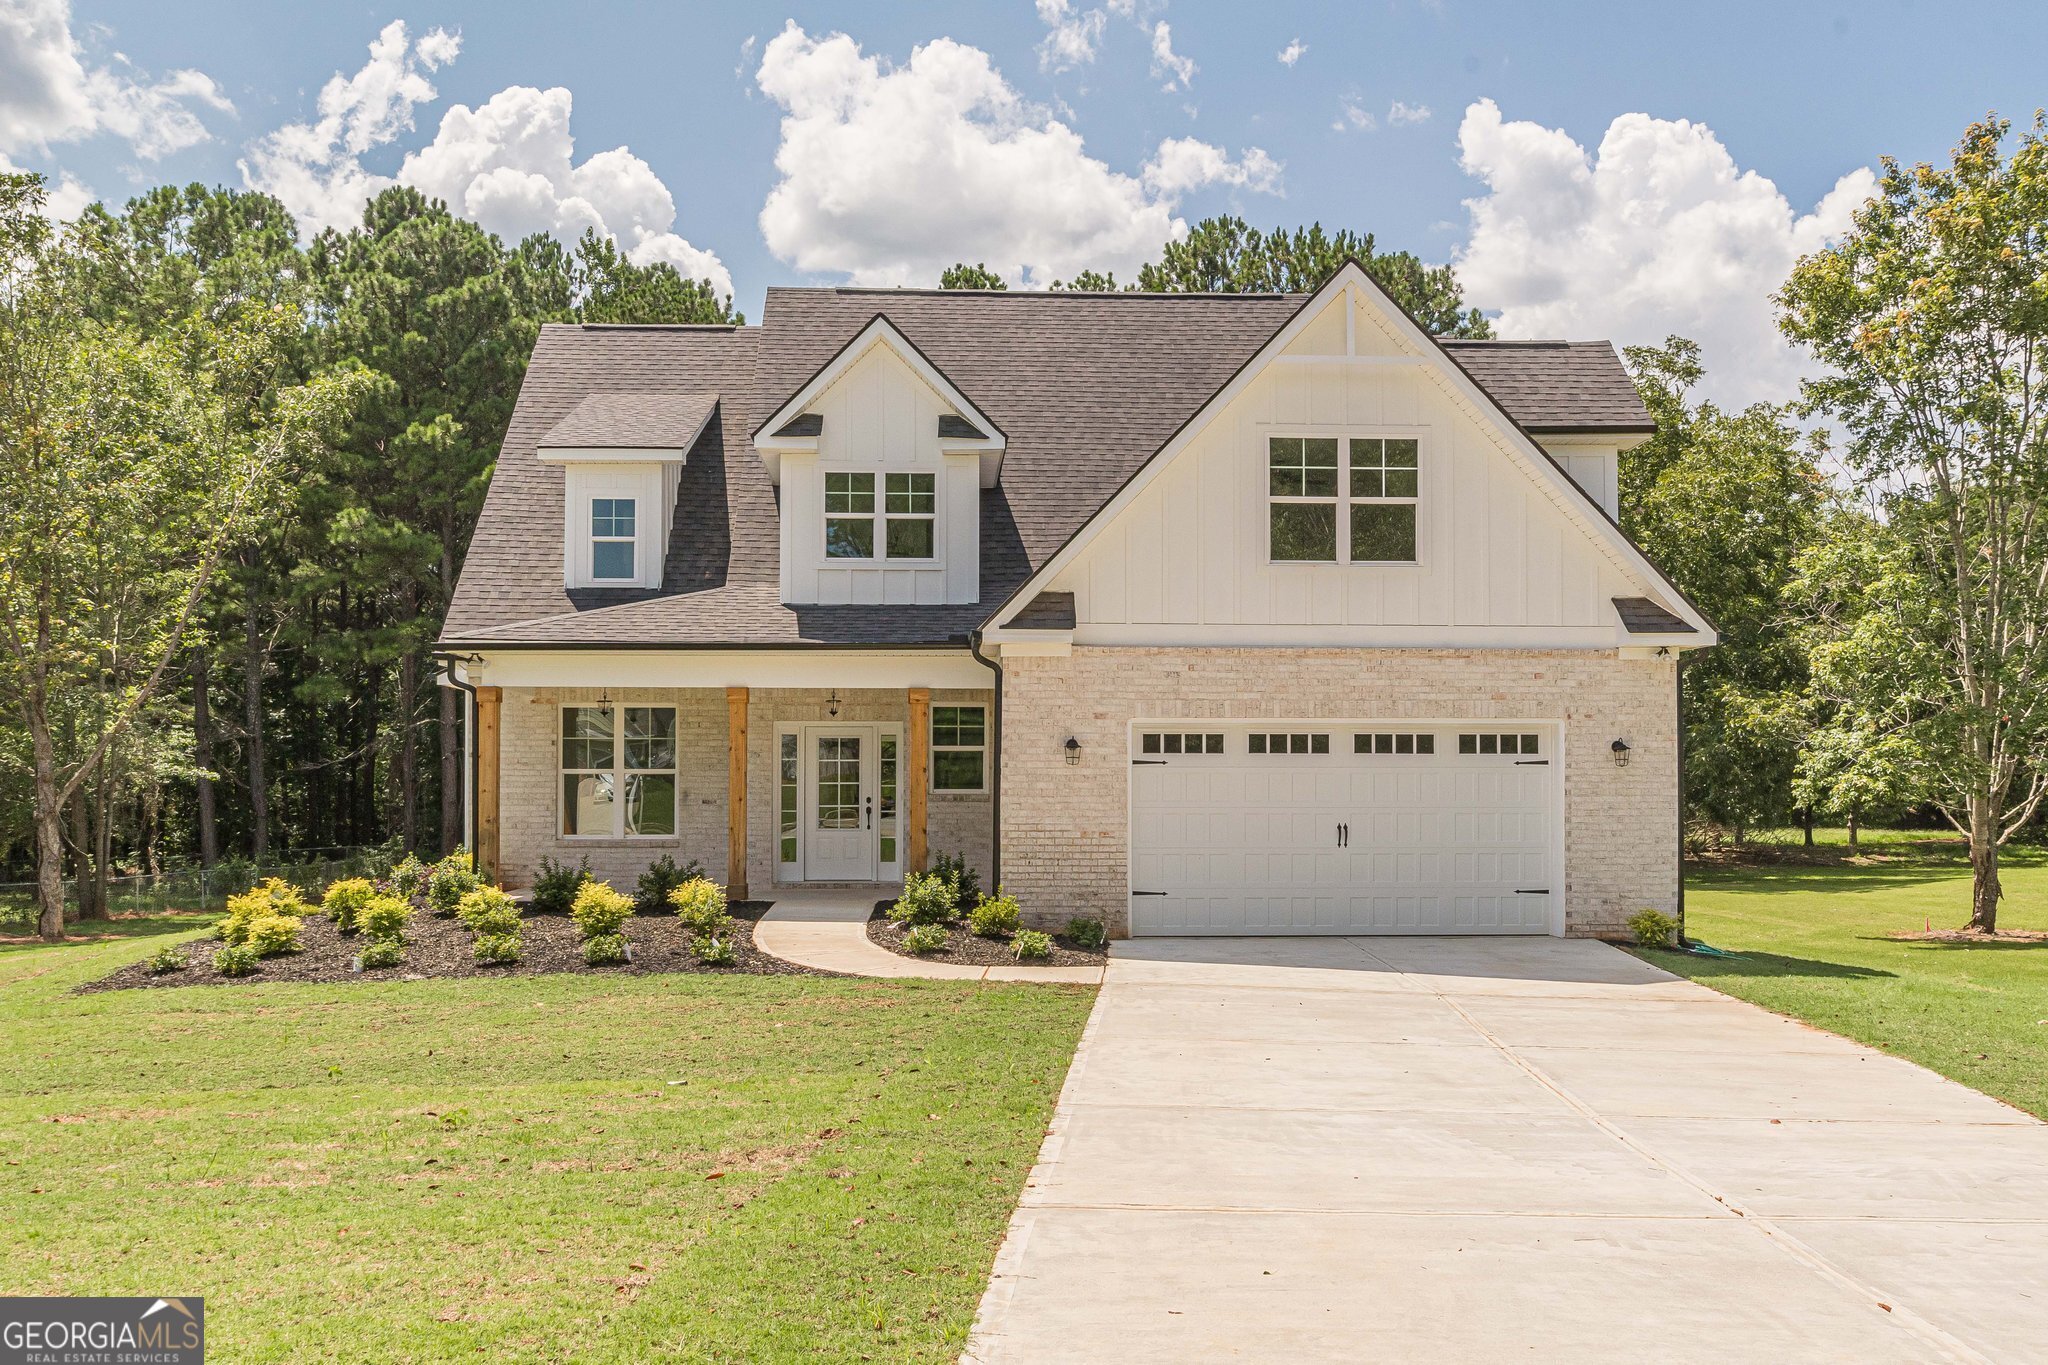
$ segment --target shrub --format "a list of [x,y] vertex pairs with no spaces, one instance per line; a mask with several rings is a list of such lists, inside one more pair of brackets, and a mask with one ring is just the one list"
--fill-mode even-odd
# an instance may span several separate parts
[[474,873],[470,855],[465,851],[459,850],[433,865],[426,878],[425,896],[432,913],[444,917],[454,914],[462,898],[482,885]]
[[1012,953],[1019,962],[1049,960],[1053,950],[1053,941],[1048,934],[1035,930],[1020,930],[1015,934],[1011,944]]
[[1078,948],[1088,951],[1099,951],[1107,944],[1107,929],[1101,920],[1087,917],[1074,917],[1069,920],[1066,929],[1066,935]]
[[910,925],[943,924],[955,919],[957,902],[953,885],[936,872],[921,874],[910,874],[906,879],[903,892],[887,914],[894,921]]
[[241,977],[254,973],[258,965],[258,954],[247,946],[230,943],[219,949],[215,954],[213,961],[214,968],[220,975],[228,977]]
[[360,964],[365,971],[396,966],[403,962],[405,954],[402,940],[395,936],[373,938],[364,943],[359,955]]
[[912,927],[904,934],[903,945],[906,951],[919,956],[939,951],[946,947],[949,937],[948,930],[941,924],[920,924]]
[[973,905],[980,900],[980,888],[977,873],[965,862],[964,855],[939,853],[934,856],[931,872],[953,888],[955,907]]
[[668,903],[684,926],[700,935],[719,936],[731,925],[725,888],[700,875],[685,881],[669,893]]
[[371,899],[357,914],[357,922],[360,932],[373,938],[401,941],[413,909],[409,902],[395,895],[379,895]]
[[216,927],[216,935],[231,945],[246,943],[250,925],[257,919],[272,915],[289,917],[295,919],[304,914],[307,908],[296,889],[279,878],[271,878],[251,890],[229,898],[227,904],[227,915]]
[[327,889],[322,902],[322,908],[341,934],[348,935],[358,931],[358,917],[363,906],[378,894],[374,883],[364,877],[335,881]]
[[668,910],[673,892],[687,882],[703,878],[704,874],[701,864],[692,859],[679,869],[672,856],[665,854],[638,877],[635,901],[636,913],[643,915],[661,914]]
[[152,975],[163,975],[185,969],[189,964],[188,953],[181,947],[167,945],[159,949],[146,960],[146,971]]
[[476,913],[468,924],[469,930],[479,938],[510,936],[516,938],[522,933],[523,922],[517,906],[508,902],[501,906],[494,906]]
[[587,856],[582,858],[575,868],[543,855],[532,889],[531,906],[535,914],[568,914],[581,888],[592,880]]
[[244,945],[258,957],[266,958],[300,952],[300,921],[290,916],[273,914],[259,917],[249,924]]
[[984,898],[967,916],[970,930],[979,937],[1000,938],[1014,933],[1018,930],[1021,920],[1019,902],[1005,894],[999,888],[997,896]]
[[627,948],[625,936],[618,933],[605,933],[586,938],[583,945],[584,959],[587,965],[606,965],[627,961]]
[[700,935],[693,942],[693,953],[702,964],[713,966],[731,966],[736,960],[736,951],[730,938],[707,935]]
[[475,922],[479,917],[492,918],[502,921],[504,914],[509,913],[516,924],[518,916],[517,906],[510,895],[496,887],[479,887],[465,894],[455,905],[455,918],[474,933],[487,932]]
[[607,883],[594,881],[585,884],[577,894],[569,912],[585,940],[608,936],[617,936],[633,913],[634,905],[632,899],[617,891]]
[[521,956],[521,942],[518,933],[480,933],[474,941],[474,956],[477,963],[484,965],[509,965],[519,963]]
[[410,853],[392,868],[390,879],[393,890],[399,895],[408,899],[416,898],[424,891],[430,870],[416,855]]
[[1669,946],[1679,927],[1678,920],[1653,909],[1647,908],[1628,918],[1627,925],[1635,941],[1639,946],[1660,948]]

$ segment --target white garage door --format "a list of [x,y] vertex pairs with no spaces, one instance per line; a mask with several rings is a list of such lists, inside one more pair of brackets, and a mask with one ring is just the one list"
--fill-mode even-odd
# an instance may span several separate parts
[[1131,806],[1131,933],[1136,934],[1317,934],[1548,933],[1551,928],[1557,793],[1554,729],[1498,723],[1418,727],[1415,722],[1270,723],[1258,728],[1177,723],[1138,726],[1133,735]]

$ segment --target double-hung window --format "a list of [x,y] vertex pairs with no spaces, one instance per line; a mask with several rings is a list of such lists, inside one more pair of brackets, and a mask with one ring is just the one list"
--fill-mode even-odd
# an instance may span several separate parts
[[1415,438],[1308,436],[1273,436],[1268,439],[1269,548],[1272,561],[1311,563],[1415,563],[1418,557],[1419,443]]
[[936,791],[980,792],[986,789],[986,712],[984,706],[934,706],[931,711],[932,789]]
[[826,556],[833,559],[929,560],[936,557],[936,474],[892,471],[881,475],[882,486],[878,500],[877,475],[871,472],[834,472],[825,474]]
[[632,498],[592,498],[591,503],[591,579],[602,581],[630,581],[636,578],[636,500]]
[[677,778],[676,710],[669,706],[566,706],[562,708],[561,752],[562,800],[561,833],[566,836],[597,837],[673,836],[676,832]]

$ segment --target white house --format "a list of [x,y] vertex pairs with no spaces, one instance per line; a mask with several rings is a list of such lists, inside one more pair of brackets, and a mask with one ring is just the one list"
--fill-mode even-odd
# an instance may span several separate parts
[[797,882],[894,884],[940,851],[959,852],[1043,924],[1095,914],[1119,934],[1614,933],[1639,908],[1675,909],[1679,885],[1679,658],[1715,632],[1616,525],[1616,456],[1654,428],[1608,343],[1440,342],[1423,333],[1355,263],[1310,297],[773,289],[755,327],[548,326],[537,345],[443,635],[450,682],[474,697],[474,832],[480,860],[509,886],[528,882],[543,856],[577,860],[625,884],[659,856],[697,860],[741,899]]

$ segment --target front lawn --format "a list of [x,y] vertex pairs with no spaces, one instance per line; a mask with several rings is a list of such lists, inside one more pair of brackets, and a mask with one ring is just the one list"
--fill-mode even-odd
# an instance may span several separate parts
[[[1891,933],[1958,928],[1968,920],[1969,870],[1958,841],[1878,835],[1853,856],[1844,848],[1823,849],[1809,863],[1796,850],[1786,850],[1792,861],[1688,869],[1687,930],[1694,938],[1743,955],[1727,962],[1662,951],[1646,954],[1658,965],[1720,990],[1893,1053],[2048,1118],[2048,942],[1950,944],[1893,941]],[[2000,928],[2048,930],[2048,861],[2038,849],[2008,849]]]
[[123,921],[106,941],[0,950],[0,1287],[13,1294],[203,1294],[213,1355],[223,1360],[949,1360],[956,1357],[1093,998],[1087,987],[751,976],[583,976],[70,993],[204,921]]

